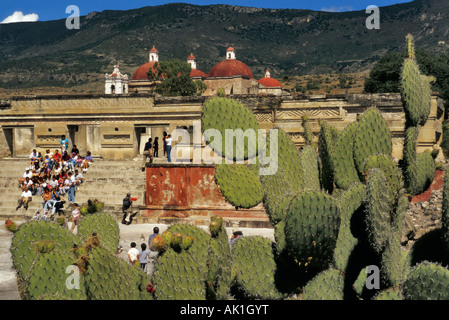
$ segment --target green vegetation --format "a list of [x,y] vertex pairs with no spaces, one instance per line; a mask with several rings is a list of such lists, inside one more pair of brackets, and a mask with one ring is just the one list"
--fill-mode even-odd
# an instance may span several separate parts
[[155,92],[165,96],[191,96],[197,93],[198,89],[201,93],[204,88],[202,85],[194,82],[190,77],[191,67],[187,62],[176,59],[166,61],[156,62],[154,66],[155,71],[151,70],[148,73],[149,80],[154,81],[160,81],[161,83],[156,85]]

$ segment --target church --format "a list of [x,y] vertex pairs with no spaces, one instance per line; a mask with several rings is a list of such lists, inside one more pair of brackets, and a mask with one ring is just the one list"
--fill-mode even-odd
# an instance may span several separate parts
[[[274,95],[276,96],[289,95],[288,91],[284,89],[279,81],[271,77],[269,70],[267,70],[264,77],[258,80],[255,79],[251,70],[246,64],[236,58],[235,48],[229,47],[226,51],[225,59],[216,64],[207,74],[197,68],[196,57],[191,53],[187,58],[187,62],[191,67],[190,77],[194,80],[198,80],[202,81],[206,84],[207,88],[202,96],[213,96],[221,92],[227,95]],[[119,95],[131,93],[149,93],[157,86],[158,82],[149,80],[147,75],[150,70],[154,70],[155,63],[159,61],[159,51],[153,46],[149,53],[149,61],[139,67],[134,73],[130,80],[127,75],[121,75],[118,66],[116,66],[112,75],[106,74],[105,91],[106,95],[112,94]]]

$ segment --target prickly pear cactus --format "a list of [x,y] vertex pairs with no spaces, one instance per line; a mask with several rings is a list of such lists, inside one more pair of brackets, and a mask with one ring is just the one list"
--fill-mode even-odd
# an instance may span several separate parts
[[396,197],[399,190],[403,187],[402,174],[396,165],[391,155],[381,154],[377,154],[371,156],[366,159],[364,169],[365,174],[364,175],[366,180],[369,171],[374,168],[379,168],[384,174],[387,180],[387,184],[389,193],[389,197],[394,201],[395,197]]
[[364,174],[364,170],[365,160],[370,156],[377,154],[381,154],[392,155],[392,143],[390,131],[386,122],[377,108],[371,107],[362,114],[358,121],[358,125],[354,137],[354,146],[353,150],[355,164],[360,177]]
[[70,300],[87,300],[85,292],[83,276],[76,267],[76,258],[69,252],[54,251],[40,256],[32,268],[27,287],[28,299],[39,300],[47,296],[54,296],[59,300],[63,299]]
[[321,191],[307,191],[299,194],[293,199],[288,208],[284,226],[286,247],[292,257],[302,265],[320,267],[326,266],[333,261],[333,253],[336,245],[340,224],[340,209],[335,199]]
[[120,232],[118,224],[114,218],[108,213],[95,213],[83,217],[79,225],[77,237],[78,236],[81,242],[86,241],[94,232],[98,237],[102,246],[111,252],[115,252],[117,247],[119,243],[120,236]]
[[337,138],[333,151],[334,165],[334,180],[337,187],[343,189],[348,189],[352,184],[360,181],[357,169],[356,168],[354,160],[353,153],[354,136],[358,126],[358,122],[352,122],[343,129]]
[[447,289],[449,286],[449,270],[446,268],[440,265],[426,261],[414,267],[410,272],[407,278],[403,284],[402,292],[405,300],[449,300],[449,292]]
[[354,237],[351,231],[351,220],[354,213],[362,206],[366,191],[366,186],[360,182],[356,182],[345,191],[337,200],[341,214],[341,220],[336,247],[334,253],[334,259],[336,268],[345,272],[350,254],[359,241]]
[[[258,136],[259,125],[255,117],[250,110],[235,100],[221,97],[215,97],[208,100],[204,105],[201,118],[201,124],[204,137],[208,144],[218,155],[231,160],[236,160],[251,159],[257,156]],[[230,143],[225,143],[227,134],[231,133],[233,129],[235,134],[234,139],[230,134],[228,138],[233,140],[233,149]],[[243,143],[246,130],[253,140],[249,143]],[[221,133],[221,139],[219,139],[216,133]]]
[[302,125],[304,129],[304,134],[305,144],[308,145],[312,145],[313,141],[313,135],[311,127],[307,117],[303,115],[302,120]]
[[89,253],[89,264],[87,270],[84,275],[86,291],[89,300],[140,300],[140,293],[133,278],[129,276],[131,272],[130,268],[137,268],[134,266],[128,265],[123,259],[119,259],[112,253],[108,250],[101,247],[94,247]]
[[343,290],[344,286],[344,277],[340,270],[334,269],[327,269],[329,270],[322,271],[306,284],[306,285],[303,289],[302,300],[344,300],[344,294]]
[[378,253],[381,253],[385,246],[390,236],[391,228],[390,222],[391,220],[391,213],[393,209],[393,200],[389,198],[389,194],[387,191],[387,181],[383,172],[383,171],[377,168],[374,168],[369,171],[367,178],[367,188],[365,201],[367,214],[366,215],[366,221],[368,230],[368,238],[372,248]]
[[[260,178],[265,194],[263,200],[264,206],[271,221],[276,223],[282,220],[285,215],[285,198],[293,196],[304,189],[304,180],[300,153],[292,141],[284,131],[278,128],[278,164],[276,172],[270,175],[261,175]],[[271,144],[268,147],[268,154],[270,148]]]
[[207,284],[207,295],[208,299],[217,300],[221,300],[228,299],[232,278],[232,258],[227,234],[222,222],[222,219],[214,218],[212,222],[218,222],[217,231],[213,232],[210,229],[212,237],[209,244],[208,259],[207,263],[208,267]]
[[407,37],[408,46],[409,50],[407,59],[404,61],[401,73],[401,96],[406,117],[406,126],[413,126],[424,125],[429,115],[431,106],[431,93],[430,84],[426,76],[422,75],[415,57],[414,51],[413,38],[410,34]]
[[155,270],[153,276],[153,283],[155,287],[154,296],[156,300],[206,300],[206,284],[207,271],[205,265],[197,261],[193,256],[189,250],[182,250],[178,253],[172,249],[168,249],[158,260],[155,266]]
[[189,253],[201,264],[205,265],[207,260],[208,250],[210,238],[209,234],[205,231],[197,226],[184,224],[173,224],[168,229],[173,235],[177,233],[181,234],[183,236],[189,236],[193,238],[193,243],[188,249]]
[[383,290],[373,297],[373,300],[386,300],[390,301],[391,300],[403,300],[403,297],[401,292],[399,289],[391,288],[389,289]]
[[22,224],[14,234],[11,245],[11,250],[14,266],[17,271],[20,278],[25,279],[28,277],[33,264],[41,254],[35,247],[35,243],[42,241],[52,241],[55,245],[54,249],[60,251],[69,250],[75,244],[79,242],[75,235],[68,230],[54,223],[43,221],[32,221]]
[[225,199],[230,203],[237,208],[252,208],[262,201],[264,194],[263,188],[258,176],[250,169],[246,165],[240,164],[221,164],[216,167],[215,179],[218,186]]
[[232,258],[235,277],[234,280],[234,288],[243,298],[250,299],[277,299],[282,298],[280,294],[275,288],[275,277],[276,265],[272,248],[273,246],[271,240],[260,236],[252,236],[248,237],[243,237],[234,243],[232,250]]
[[319,136],[318,147],[319,155],[321,162],[321,180],[322,188],[332,194],[334,187],[334,165],[333,150],[339,133],[337,129],[329,125],[324,121],[320,122],[321,128]]
[[301,159],[301,168],[303,171],[304,186],[304,190],[320,190],[320,181],[319,162],[317,153],[314,147],[308,145],[304,147],[301,151],[300,155]]

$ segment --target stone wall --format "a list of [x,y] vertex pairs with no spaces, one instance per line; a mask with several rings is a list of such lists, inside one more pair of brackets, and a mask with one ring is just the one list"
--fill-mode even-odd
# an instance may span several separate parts
[[[121,96],[99,95],[65,96],[44,96],[16,97],[2,102],[0,110],[0,156],[28,156],[34,147],[42,151],[46,148],[58,148],[60,135],[64,134],[77,145],[82,154],[90,150],[94,156],[110,159],[129,159],[141,154],[142,144],[150,137],[159,136],[161,141],[163,131],[171,132],[178,127],[191,129],[194,122],[200,120],[202,107],[208,97],[176,97],[166,98],[143,94]],[[305,96],[296,98],[291,97],[244,95],[231,96],[251,109],[263,129],[278,127],[286,131],[298,147],[304,144],[301,116],[307,116],[311,125],[316,142],[320,129],[319,121],[324,120],[341,130],[354,120],[369,107],[376,106],[381,110],[393,136],[393,156],[398,159],[402,158],[402,151],[404,124],[404,116],[400,94],[354,94],[350,95]],[[420,152],[441,142],[444,113],[443,100],[433,96],[431,114],[425,126],[421,128],[418,144],[418,151]]]

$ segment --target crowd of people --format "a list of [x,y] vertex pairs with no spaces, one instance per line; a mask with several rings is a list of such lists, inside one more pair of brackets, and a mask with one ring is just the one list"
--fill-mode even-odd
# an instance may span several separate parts
[[51,214],[52,217],[62,206],[66,202],[63,198],[67,195],[67,199],[69,203],[74,204],[76,191],[83,182],[83,173],[86,173],[93,161],[92,154],[88,150],[85,156],[81,156],[77,146],[73,145],[71,151],[68,150],[69,144],[68,139],[63,135],[60,142],[61,150],[57,149],[53,152],[49,149],[45,149],[45,154],[34,149],[29,157],[29,162],[22,177],[17,180],[22,193],[18,201],[17,211],[23,206],[25,210],[28,210],[29,204],[35,196],[42,197],[42,210],[37,210],[45,216]]

